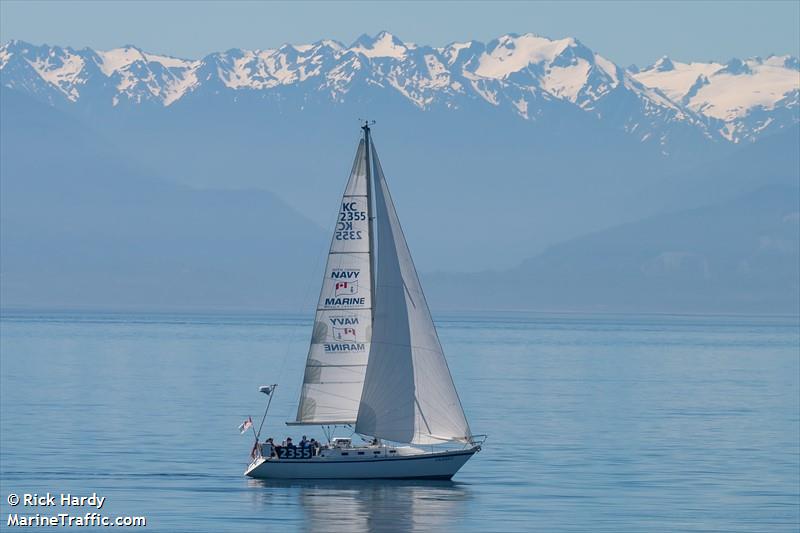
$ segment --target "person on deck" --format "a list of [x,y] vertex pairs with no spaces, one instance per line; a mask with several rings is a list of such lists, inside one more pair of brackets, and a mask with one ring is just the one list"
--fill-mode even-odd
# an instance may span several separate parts
[[276,456],[276,449],[272,436],[265,441],[265,446],[263,446],[269,450],[269,456],[272,457]]

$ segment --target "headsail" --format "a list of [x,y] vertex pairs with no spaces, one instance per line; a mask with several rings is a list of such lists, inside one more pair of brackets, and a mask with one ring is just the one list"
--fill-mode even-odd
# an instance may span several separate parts
[[367,144],[363,138],[359,145],[350,177],[341,202],[322,285],[295,423],[319,425],[353,423],[356,419],[370,346],[372,314],[368,182]]
[[376,153],[373,146],[371,151],[374,174],[376,231],[377,241],[375,302],[371,350],[355,430],[360,433],[398,442],[423,444],[450,441],[469,441],[471,433],[451,377],[436,331]]

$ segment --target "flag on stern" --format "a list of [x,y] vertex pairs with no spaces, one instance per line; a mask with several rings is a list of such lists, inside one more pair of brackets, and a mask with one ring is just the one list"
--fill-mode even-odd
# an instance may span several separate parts
[[244,434],[248,429],[252,427],[253,423],[251,417],[247,417],[249,418],[246,420],[241,424],[240,424],[238,428],[240,432],[240,434]]

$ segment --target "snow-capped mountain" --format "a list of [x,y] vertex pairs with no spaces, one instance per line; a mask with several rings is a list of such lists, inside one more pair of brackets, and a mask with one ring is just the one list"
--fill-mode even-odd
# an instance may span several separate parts
[[[735,64],[673,64],[670,71],[664,61],[638,73],[625,70],[573,38],[554,40],[530,34],[504,36],[487,43],[469,41],[438,48],[404,42],[385,31],[373,37],[364,35],[349,46],[328,39],[305,45],[288,45],[266,50],[227,50],[195,61],[147,53],[131,45],[108,51],[39,45],[13,40],[0,47],[0,71],[3,87],[19,90],[58,107],[115,108],[148,104],[167,108],[202,95],[230,99],[255,96],[284,103],[295,97],[298,107],[313,103],[341,103],[355,99],[370,100],[380,91],[398,95],[420,110],[456,110],[476,104],[493,107],[528,121],[546,120],[561,113],[584,113],[626,132],[645,143],[656,143],[668,154],[672,137],[700,136],[709,139],[755,139],[763,131],[797,121],[797,59],[787,58],[740,62],[745,69],[736,70]],[[743,98],[742,92],[759,97]]]
[[193,71],[202,65],[200,61],[188,61],[170,57],[148,54],[132,46],[106,51],[96,51],[89,49],[77,50],[55,46],[35,46],[19,41],[12,41],[0,48],[0,68],[2,72],[3,86],[29,93],[54,105],[64,102],[75,103],[94,99],[115,106],[122,101],[137,103],[152,101],[168,106],[183,96],[185,92],[198,84]]
[[[788,198],[797,185],[798,110],[796,61],[784,57],[688,67],[666,60],[644,70],[622,68],[575,39],[552,40],[532,35],[507,35],[487,43],[469,41],[436,48],[405,42],[385,32],[348,45],[328,40],[267,50],[234,49],[191,60],[153,54],[131,46],[105,51],[9,42],[0,48],[0,203],[4,275],[7,302],[102,304],[87,288],[119,305],[161,301],[277,308],[293,287],[308,284],[302,268],[311,269],[332,222],[360,132],[358,117],[376,119],[375,136],[408,237],[422,272],[483,272],[478,277],[452,278],[482,286],[476,292],[463,283],[457,293],[472,299],[467,309],[502,300],[489,293],[541,275],[543,294],[524,294],[531,303],[553,288],[587,278],[579,265],[601,266],[591,274],[603,287],[640,289],[641,268],[695,266],[697,254],[683,242],[694,234],[723,246],[715,256],[730,264],[727,245],[741,240],[748,271],[758,271],[748,254],[780,232],[753,235],[713,223],[711,214],[697,219],[671,218],[658,225],[667,240],[653,240],[650,226],[599,247],[591,240],[553,267],[568,275],[562,281],[544,271],[514,269],[520,262],[564,241],[670,211],[691,209],[736,198],[762,187],[776,185]],[[709,260],[710,286],[762,290],[745,276],[718,284],[716,260]],[[98,265],[114,275],[98,285]],[[520,272],[507,283],[493,280],[504,273]],[[615,263],[617,249],[634,250]],[[775,261],[776,268],[794,268],[795,263]],[[668,289],[690,287],[680,279]]]
[[744,60],[732,59],[726,64],[712,62],[706,63],[700,62],[682,63],[663,57],[653,65],[643,70],[633,72],[633,77],[648,87],[659,89],[671,99],[697,112],[721,122],[720,133],[728,140],[755,139],[764,132],[779,129],[797,122],[800,102],[800,64],[795,57],[784,55],[763,59],[758,57]]

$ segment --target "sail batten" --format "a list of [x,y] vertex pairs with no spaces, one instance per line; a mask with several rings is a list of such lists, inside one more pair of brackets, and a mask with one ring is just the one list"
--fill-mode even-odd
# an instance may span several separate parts
[[375,254],[375,286],[372,335],[369,359],[356,422],[356,432],[398,442],[425,444],[453,441],[470,441],[470,431],[441,347],[420,282],[396,213],[374,146],[370,147],[374,185],[377,250]]
[[356,420],[371,341],[372,306],[370,245],[369,200],[366,142],[362,139],[359,145],[349,179],[341,200],[327,260],[320,296],[318,302],[296,418],[291,424],[316,424],[320,425],[351,424]]

